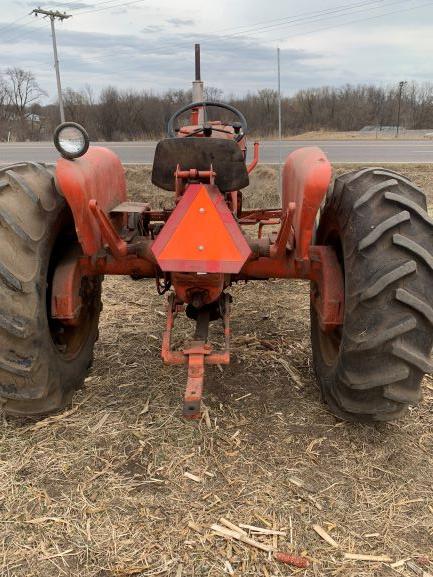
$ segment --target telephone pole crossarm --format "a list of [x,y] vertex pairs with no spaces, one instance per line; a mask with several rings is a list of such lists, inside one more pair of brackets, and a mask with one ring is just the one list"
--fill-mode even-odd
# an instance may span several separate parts
[[39,15],[47,16],[51,18],[57,18],[61,20],[64,20],[69,18],[73,15],[69,15],[63,12],[57,11],[46,10],[41,8],[37,8],[32,11],[36,16]]

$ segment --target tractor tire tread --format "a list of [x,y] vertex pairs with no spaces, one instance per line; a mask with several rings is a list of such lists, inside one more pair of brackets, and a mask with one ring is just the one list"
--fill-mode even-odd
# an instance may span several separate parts
[[72,392],[83,383],[91,357],[96,333],[90,336],[77,356],[77,362],[67,362],[61,358],[50,335],[46,311],[45,290],[51,255],[62,221],[70,222],[71,217],[66,202],[56,188],[53,175],[48,168],[38,163],[20,163],[0,169],[0,402],[3,412],[14,415],[44,414],[64,408],[71,399]]
[[422,375],[433,371],[433,363],[430,357],[433,341],[433,245],[431,231],[433,221],[427,213],[425,196],[419,188],[398,173],[378,168],[368,168],[342,175],[336,179],[323,207],[316,235],[316,244],[326,244],[328,237],[337,231],[342,244],[341,252],[345,271],[345,316],[339,348],[331,362],[322,350],[319,322],[312,306],[312,335],[314,368],[325,400],[336,415],[343,419],[363,422],[388,421],[404,415],[410,405],[420,402]]
[[373,230],[369,233],[359,242],[358,249],[361,250],[368,248],[379,240],[382,235],[389,230],[397,226],[401,223],[410,220],[410,213],[406,210],[392,216],[378,224]]
[[368,300],[376,297],[391,285],[400,280],[404,277],[417,271],[417,263],[412,260],[404,263],[381,276],[365,289],[360,295],[360,301]]
[[393,242],[394,244],[406,249],[414,254],[424,261],[427,265],[433,272],[433,255],[427,250],[421,246],[415,241],[403,235],[399,234],[395,234],[393,237]]
[[402,288],[398,288],[396,291],[395,298],[399,301],[409,306],[424,316],[433,327],[433,307],[423,300],[414,295],[408,291]]
[[427,211],[422,208],[417,204],[411,200],[401,195],[391,192],[385,192],[385,199],[396,203],[409,209],[415,215],[421,218],[423,221],[433,227],[433,219],[428,215]]

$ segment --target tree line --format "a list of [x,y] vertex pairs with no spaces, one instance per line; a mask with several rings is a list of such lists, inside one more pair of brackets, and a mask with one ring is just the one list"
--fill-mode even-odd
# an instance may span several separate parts
[[[77,122],[85,126],[93,140],[133,140],[158,138],[163,136],[168,119],[177,109],[191,101],[191,90],[170,90],[163,93],[120,89],[114,86],[105,87],[96,97],[90,85],[78,90],[67,88],[63,93],[66,120]],[[283,135],[288,136],[310,131],[357,131],[366,126],[375,126],[377,130],[396,125],[399,105],[399,85],[384,87],[369,85],[347,85],[340,87],[324,87],[303,89],[291,96],[284,96],[281,102]],[[54,104],[45,105],[40,102],[46,94],[31,71],[27,71],[20,68],[8,68],[0,77],[0,141],[38,140],[49,139],[59,121],[58,105]],[[276,136],[278,129],[278,93],[271,89],[263,89],[238,97],[224,94],[217,88],[207,87],[204,94],[207,100],[223,100],[240,109],[246,117],[251,134],[266,137]],[[413,83],[405,85],[401,95],[401,126],[407,129],[433,129],[433,83]]]

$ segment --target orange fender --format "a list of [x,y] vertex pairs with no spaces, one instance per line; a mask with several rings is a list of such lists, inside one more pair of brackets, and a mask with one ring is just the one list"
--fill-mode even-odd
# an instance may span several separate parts
[[326,194],[332,175],[332,167],[323,151],[317,147],[303,147],[291,153],[288,157],[283,168],[282,179],[282,201],[283,215],[288,211],[290,202],[294,202],[296,206],[293,218],[293,225],[295,241],[295,258],[303,261],[309,259],[309,247],[311,243],[316,216],[321,203]]
[[100,228],[96,219],[88,206],[91,199],[96,200],[100,209],[107,215],[116,206],[126,200],[126,181],[123,167],[118,157],[111,150],[101,147],[91,147],[85,155],[75,160],[59,159],[56,165],[56,179],[61,193],[65,198],[72,211],[78,238],[85,255],[91,256],[97,253],[104,245]]

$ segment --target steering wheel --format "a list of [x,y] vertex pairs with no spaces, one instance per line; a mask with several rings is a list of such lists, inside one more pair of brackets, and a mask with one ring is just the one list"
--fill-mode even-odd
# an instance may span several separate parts
[[[175,123],[178,118],[184,113],[194,108],[203,107],[205,112],[207,106],[211,106],[224,109],[230,111],[239,119],[239,123],[233,123],[232,125],[235,129],[235,141],[238,142],[247,134],[247,122],[243,114],[236,108],[226,103],[210,101],[200,101],[198,102],[194,102],[181,108],[172,115],[167,124],[167,135],[170,137],[176,137]],[[186,136],[193,136],[201,132],[207,135],[205,131],[209,131],[209,137],[213,130],[217,132],[231,133],[228,131],[205,123]],[[236,129],[238,130],[236,134]]]

